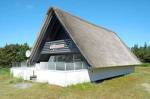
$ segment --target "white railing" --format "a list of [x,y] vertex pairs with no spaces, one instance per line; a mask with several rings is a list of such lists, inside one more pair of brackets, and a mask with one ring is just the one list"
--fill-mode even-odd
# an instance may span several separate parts
[[87,63],[83,62],[48,62],[47,66],[45,67],[49,67],[46,69],[51,70],[74,70],[87,69],[89,67]]
[[12,67],[34,67],[35,65],[26,64],[28,63],[25,61],[23,62],[14,62],[12,63]]
[[20,62],[16,62],[12,64],[12,67],[23,68],[30,68],[28,67],[34,68],[40,70],[58,70],[62,71],[73,70],[77,70],[86,69],[90,66],[85,62],[81,61],[77,62],[45,62],[37,63],[34,65],[29,65],[25,62],[21,62],[20,64]]

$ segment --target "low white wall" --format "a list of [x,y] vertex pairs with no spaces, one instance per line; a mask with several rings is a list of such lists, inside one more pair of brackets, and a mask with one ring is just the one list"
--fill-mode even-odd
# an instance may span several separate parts
[[24,79],[25,80],[30,80],[30,76],[34,75],[33,74],[33,70],[34,72],[34,73],[37,77],[36,81],[39,82],[48,82],[49,84],[53,84],[57,85],[64,86],[80,83],[85,82],[90,82],[90,80],[89,76],[88,71],[87,69],[79,70],[64,71],[52,70],[47,70],[41,69],[40,71],[38,67],[38,69],[36,68],[28,68],[30,67],[26,68],[19,67],[17,68],[11,68],[11,73],[12,73],[14,77],[19,77],[20,79],[20,77]]
[[90,82],[89,73],[88,75],[88,70],[84,69],[86,70],[77,70],[73,71],[75,70],[69,71],[60,71],[56,70],[58,71],[52,70],[42,70],[36,71],[37,79],[38,82],[48,82],[50,84],[54,84],[62,86],[65,86],[74,84],[86,82]]
[[65,86],[79,83],[86,82],[94,81],[116,76],[126,74],[133,72],[134,72],[134,66],[127,66],[125,67],[118,67],[102,68],[90,70],[85,69],[79,70],[62,71],[54,70],[47,70],[28,67],[29,68],[11,68],[11,73],[12,73],[14,77],[21,77],[26,80],[29,80],[32,75],[34,70],[34,73],[37,77],[36,81],[39,82],[48,82],[50,84],[54,84],[62,86]]
[[11,73],[14,77],[23,78],[25,80],[30,80],[30,76],[34,75],[33,74],[33,71],[36,69],[33,67],[13,67],[13,69],[12,67],[10,71]]

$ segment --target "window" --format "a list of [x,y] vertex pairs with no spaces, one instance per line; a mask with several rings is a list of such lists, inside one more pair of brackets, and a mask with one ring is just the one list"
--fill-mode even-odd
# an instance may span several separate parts
[[53,61],[58,62],[64,62],[65,60],[65,55],[56,55],[55,58],[55,60]]
[[82,57],[81,54],[74,54],[74,61],[82,61]]
[[70,55],[66,55],[65,63],[66,62],[73,62],[73,55],[72,54]]

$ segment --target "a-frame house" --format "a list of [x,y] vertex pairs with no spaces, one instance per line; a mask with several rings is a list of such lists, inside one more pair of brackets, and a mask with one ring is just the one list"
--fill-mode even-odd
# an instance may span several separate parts
[[97,26],[82,19],[78,17],[72,15],[68,13],[57,8],[50,8],[47,13],[44,23],[40,31],[32,48],[30,57],[27,63],[34,65],[38,68],[38,71],[35,70],[35,74],[37,78],[36,81],[46,81],[51,84],[55,84],[64,86],[77,83],[93,81],[104,79],[120,75],[124,75],[130,73],[134,71],[134,66],[139,65],[140,61],[137,58],[123,42],[114,32],[102,27]]

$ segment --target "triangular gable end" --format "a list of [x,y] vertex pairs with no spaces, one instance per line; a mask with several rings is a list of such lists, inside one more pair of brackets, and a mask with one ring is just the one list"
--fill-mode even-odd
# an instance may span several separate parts
[[[45,28],[45,32],[42,32],[42,30],[41,31],[37,39],[33,48],[32,49],[32,56],[30,58],[30,64],[41,62],[45,62],[49,61],[50,56],[54,54],[54,55],[59,54],[60,54],[58,50],[58,52],[54,51],[51,51],[50,46],[51,45],[53,44],[51,43],[56,43],[56,44],[65,42],[63,43],[67,44],[67,46],[68,48],[61,49],[66,51],[63,51],[64,54],[68,54],[73,53],[78,54],[78,53],[82,55],[84,57],[81,53],[78,48],[74,42],[71,38],[69,34],[63,26],[58,18],[56,14],[53,10],[49,10],[53,12],[49,12],[46,20],[43,26],[43,28]],[[44,27],[46,24],[48,26],[46,27]],[[62,44],[58,45],[60,46],[64,45]],[[47,21],[48,21],[49,18],[49,23],[46,22]],[[48,17],[51,16],[51,18]],[[59,41],[59,42],[57,41],[58,39]],[[71,45],[71,46],[69,45],[70,43]]]

